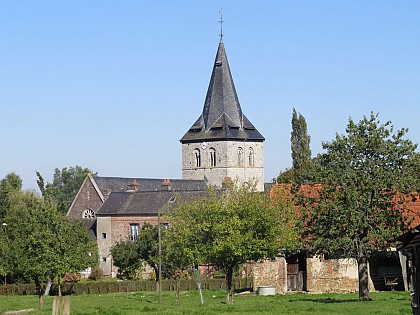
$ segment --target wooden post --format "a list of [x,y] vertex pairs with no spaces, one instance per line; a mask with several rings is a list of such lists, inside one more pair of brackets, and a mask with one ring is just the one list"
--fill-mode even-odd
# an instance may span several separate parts
[[68,297],[62,296],[55,296],[53,299],[52,311],[52,315],[70,315],[70,302]]

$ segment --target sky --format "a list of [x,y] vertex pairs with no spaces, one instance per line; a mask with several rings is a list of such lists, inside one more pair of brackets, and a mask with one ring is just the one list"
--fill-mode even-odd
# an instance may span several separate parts
[[378,113],[382,123],[391,120],[396,129],[409,128],[407,137],[415,143],[420,143],[420,1],[371,0],[367,1],[314,0],[266,1],[111,1],[103,0],[43,1],[0,0],[0,179],[10,172],[16,172],[23,180],[24,189],[36,189],[36,170],[51,182],[54,169],[78,165],[89,168],[103,176],[165,178],[181,178],[181,146],[179,140],[201,114],[219,41],[220,25],[219,11],[223,11],[223,40],[242,110],[265,138],[265,180],[269,181],[291,165],[290,134],[293,107],[303,115],[307,122],[313,156],[323,152],[322,143],[333,140],[336,133],[343,134],[349,118],[357,122],[372,112]]

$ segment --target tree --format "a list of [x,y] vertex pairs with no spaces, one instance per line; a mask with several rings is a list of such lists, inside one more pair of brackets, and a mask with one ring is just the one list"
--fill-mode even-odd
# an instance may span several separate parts
[[6,175],[5,178],[0,181],[0,219],[4,217],[6,212],[10,205],[9,196],[9,194],[14,192],[19,191],[22,189],[22,181],[20,177],[16,174],[12,172]]
[[304,181],[310,168],[311,162],[310,137],[307,132],[307,126],[305,118],[299,113],[299,115],[294,108],[293,110],[292,119],[291,146],[293,166],[295,173],[296,179],[300,182]]
[[200,263],[210,263],[218,265],[226,273],[227,303],[232,303],[232,283],[234,272],[244,263],[248,261],[255,261],[265,258],[272,258],[298,238],[288,223],[282,220],[283,216],[282,212],[293,212],[291,205],[286,202],[280,203],[272,203],[268,194],[255,193],[254,185],[238,187],[234,184],[227,191],[219,192],[210,189],[209,195],[187,203],[182,203],[171,212],[169,220],[172,224],[168,237],[169,239],[178,240],[179,244],[173,244],[177,247],[179,255],[183,256],[181,262],[184,266],[187,262],[192,266],[196,266]]
[[8,251],[9,259],[14,262],[10,272],[15,281],[34,282],[39,296],[40,307],[43,308],[43,287],[51,277],[60,277],[69,272],[77,272],[97,263],[97,246],[89,237],[85,229],[78,223],[72,222],[57,210],[55,203],[50,200],[40,198],[36,193],[29,191],[17,192],[10,195],[10,207],[5,217],[7,224],[7,238],[9,245],[13,250]]
[[317,193],[304,199],[304,204],[308,210],[305,227],[307,239],[312,247],[320,254],[332,254],[355,258],[358,264],[359,282],[359,297],[361,301],[370,300],[368,282],[368,257],[373,250],[380,250],[389,246],[391,241],[402,232],[404,225],[404,218],[403,213],[405,197],[413,188],[414,183],[412,173],[409,166],[412,160],[416,146],[409,140],[404,139],[407,129],[395,130],[389,121],[383,124],[378,120],[378,116],[371,113],[370,117],[364,117],[357,125],[350,117],[346,130],[346,135],[336,135],[335,140],[329,143],[323,143],[323,147],[327,152],[319,156],[317,170],[321,185],[317,187]]
[[57,203],[59,211],[66,213],[70,207],[71,204],[74,199],[84,180],[89,173],[94,174],[91,170],[87,168],[83,168],[79,166],[66,168],[65,166],[61,171],[57,167],[54,171],[53,182],[45,185],[44,180],[40,173],[36,172],[38,178],[37,182],[42,194],[46,198],[50,198],[54,199]]
[[128,240],[124,241],[117,242],[111,249],[111,253],[113,258],[114,265],[117,266],[122,277],[128,279],[132,279],[136,277],[137,271],[141,268],[142,262],[135,242]]
[[159,281],[159,274],[158,270],[159,266],[158,247],[159,246],[158,241],[158,225],[153,225],[149,223],[144,223],[142,227],[138,237],[136,240],[137,249],[140,258],[144,261],[151,267],[154,269],[156,277],[156,281]]
[[293,108],[292,120],[291,142],[291,154],[293,166],[291,168],[281,172],[277,178],[277,183],[303,183],[310,180],[309,175],[311,168],[311,161],[310,138],[307,132],[307,126],[305,118]]
[[145,262],[154,269],[156,277],[156,281],[158,281],[158,226],[146,223],[142,225],[140,233],[135,241],[128,240],[119,242],[110,249],[114,260],[114,264],[120,269],[122,276],[130,279],[135,277],[137,271],[141,268],[143,260]]

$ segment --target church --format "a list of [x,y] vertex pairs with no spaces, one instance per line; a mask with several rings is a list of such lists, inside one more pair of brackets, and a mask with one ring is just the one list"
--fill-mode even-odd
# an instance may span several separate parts
[[243,113],[235,87],[229,65],[222,37],[221,35],[202,112],[199,117],[180,140],[182,147],[182,179],[155,179],[135,177],[131,178],[107,177],[87,175],[67,213],[70,218],[82,220],[93,238],[97,240],[100,258],[100,267],[105,275],[115,275],[116,270],[112,262],[110,248],[119,241],[130,239],[135,241],[143,224],[148,223],[157,224],[159,215],[176,205],[177,199],[190,200],[204,194],[209,185],[222,188],[224,182],[233,180],[239,184],[251,182],[256,184],[257,191],[264,191],[264,138]]

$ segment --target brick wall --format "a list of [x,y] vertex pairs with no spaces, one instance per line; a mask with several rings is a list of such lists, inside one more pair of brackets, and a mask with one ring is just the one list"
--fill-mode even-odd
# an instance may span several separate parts
[[83,212],[87,209],[92,209],[96,213],[103,203],[98,193],[94,187],[89,177],[87,177],[84,182],[77,196],[67,214],[68,217],[75,219],[82,219]]

